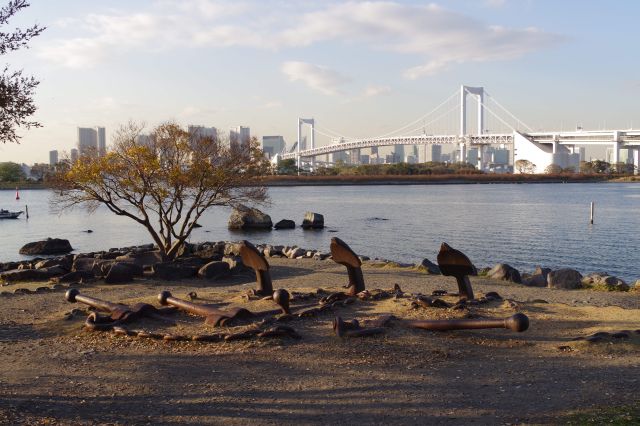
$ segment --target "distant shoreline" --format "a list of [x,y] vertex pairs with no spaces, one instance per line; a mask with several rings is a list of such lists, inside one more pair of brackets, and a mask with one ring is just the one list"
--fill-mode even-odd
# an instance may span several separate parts
[[506,174],[502,175],[488,174],[475,174],[471,175],[400,175],[366,176],[351,175],[347,176],[267,176],[263,184],[269,187],[288,186],[337,186],[360,185],[436,185],[459,184],[502,184],[525,183],[584,183],[605,182],[611,180],[607,177],[596,175],[520,175]]
[[[268,187],[295,186],[342,186],[365,185],[439,185],[462,184],[488,184],[559,183],[633,182],[640,182],[640,177],[636,176],[618,177],[613,178],[608,176],[579,174],[561,175],[492,174],[447,175],[348,175],[330,176],[313,176],[303,175],[299,176],[283,175],[265,176],[263,184]],[[0,183],[0,190],[37,190],[52,189],[45,183],[24,182],[18,183]]]

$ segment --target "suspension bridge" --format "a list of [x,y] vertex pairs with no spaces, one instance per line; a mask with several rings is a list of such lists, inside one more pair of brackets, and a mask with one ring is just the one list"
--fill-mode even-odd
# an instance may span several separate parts
[[[580,147],[591,145],[604,145],[610,148],[610,162],[616,164],[622,162],[632,164],[638,169],[640,165],[640,130],[583,130],[579,128],[574,131],[536,131],[505,108],[482,87],[463,86],[429,112],[396,130],[374,137],[349,137],[316,125],[314,118],[299,118],[297,125],[297,141],[292,150],[278,154],[273,161],[295,158],[298,168],[315,169],[317,156],[384,146],[398,146],[457,145],[459,161],[467,161],[467,154],[470,149],[477,148],[477,165],[482,168],[486,161],[486,147],[496,145],[508,148],[510,155],[509,163],[513,164],[519,159],[526,159],[537,165],[540,173],[547,165],[554,164],[562,167],[575,166],[581,160]],[[316,146],[316,132],[330,139],[329,145]],[[301,144],[303,126],[310,126],[309,144]],[[475,107],[475,114],[468,114],[468,109]]]

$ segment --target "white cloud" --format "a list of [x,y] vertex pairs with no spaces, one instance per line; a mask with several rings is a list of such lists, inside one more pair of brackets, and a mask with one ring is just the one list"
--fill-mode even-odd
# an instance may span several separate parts
[[373,97],[381,95],[385,95],[391,93],[391,88],[388,86],[380,86],[370,85],[365,88],[363,95],[365,97]]
[[349,81],[349,79],[335,71],[323,66],[303,62],[293,61],[289,61],[282,64],[282,72],[288,77],[290,81],[301,81],[311,88],[327,95],[334,95],[340,93],[340,87]]
[[[261,49],[284,49],[330,42],[372,50],[384,50],[419,58],[420,62],[406,70],[403,75],[412,79],[440,72],[454,64],[515,59],[527,53],[556,45],[564,40],[562,36],[533,28],[508,28],[489,25],[475,18],[432,4],[424,6],[407,4],[399,1],[358,1],[330,3],[282,2],[199,0],[185,1],[161,0],[146,13],[118,13],[89,15],[82,20],[85,33],[82,37],[55,40],[43,49],[39,54],[53,61],[68,67],[86,67],[112,56],[134,50],[154,50],[176,48],[200,48],[249,47]],[[308,84],[312,87],[316,79],[310,76]],[[497,5],[505,0],[488,0]]]

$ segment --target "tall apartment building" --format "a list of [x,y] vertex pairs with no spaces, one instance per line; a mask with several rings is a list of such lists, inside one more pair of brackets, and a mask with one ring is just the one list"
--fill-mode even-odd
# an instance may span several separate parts
[[58,164],[58,151],[56,150],[51,150],[49,153],[49,164],[50,166],[54,166]]
[[200,125],[188,125],[188,132],[191,134],[195,134],[200,137],[210,137],[216,139],[218,135],[217,129],[214,127],[208,127]]
[[72,163],[77,161],[79,156],[78,149],[72,148],[70,151],[71,163],[72,161]]
[[230,129],[229,136],[229,140],[230,148],[248,148],[250,140],[250,128],[242,126],[237,126]]
[[78,140],[77,144],[78,150],[78,154],[81,156],[98,154],[102,156],[106,154],[106,133],[104,127],[96,127],[90,128],[78,127]]
[[442,161],[441,157],[442,153],[442,146],[435,144],[427,144],[419,147],[418,160],[420,163],[429,162],[440,162]]
[[269,158],[273,158],[273,156],[280,153],[284,151],[286,145],[283,136],[262,136],[262,149],[265,155]]

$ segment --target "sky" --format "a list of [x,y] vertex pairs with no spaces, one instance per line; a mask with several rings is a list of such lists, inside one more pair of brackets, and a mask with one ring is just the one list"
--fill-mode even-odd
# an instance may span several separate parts
[[38,24],[48,28],[30,43],[30,48],[7,54],[1,58],[12,69],[21,69],[40,80],[35,99],[38,110],[35,117],[44,127],[24,131],[21,144],[0,143],[0,160],[23,163],[48,162],[48,150],[68,151],[77,144],[77,127],[105,126],[108,142],[118,127],[130,121],[142,122],[151,127],[167,120],[227,129],[239,125],[249,126],[253,136],[282,135],[290,147],[295,141],[298,117],[315,118],[320,145],[330,142],[322,133],[368,138],[390,132],[428,113],[457,91],[461,85],[482,86],[498,102],[534,130],[572,130],[578,125],[588,129],[640,127],[640,57],[637,52],[640,29],[635,22],[640,13],[639,1],[567,0],[334,1],[326,0],[138,0],[134,1],[30,0],[30,7],[18,13],[1,31]]

